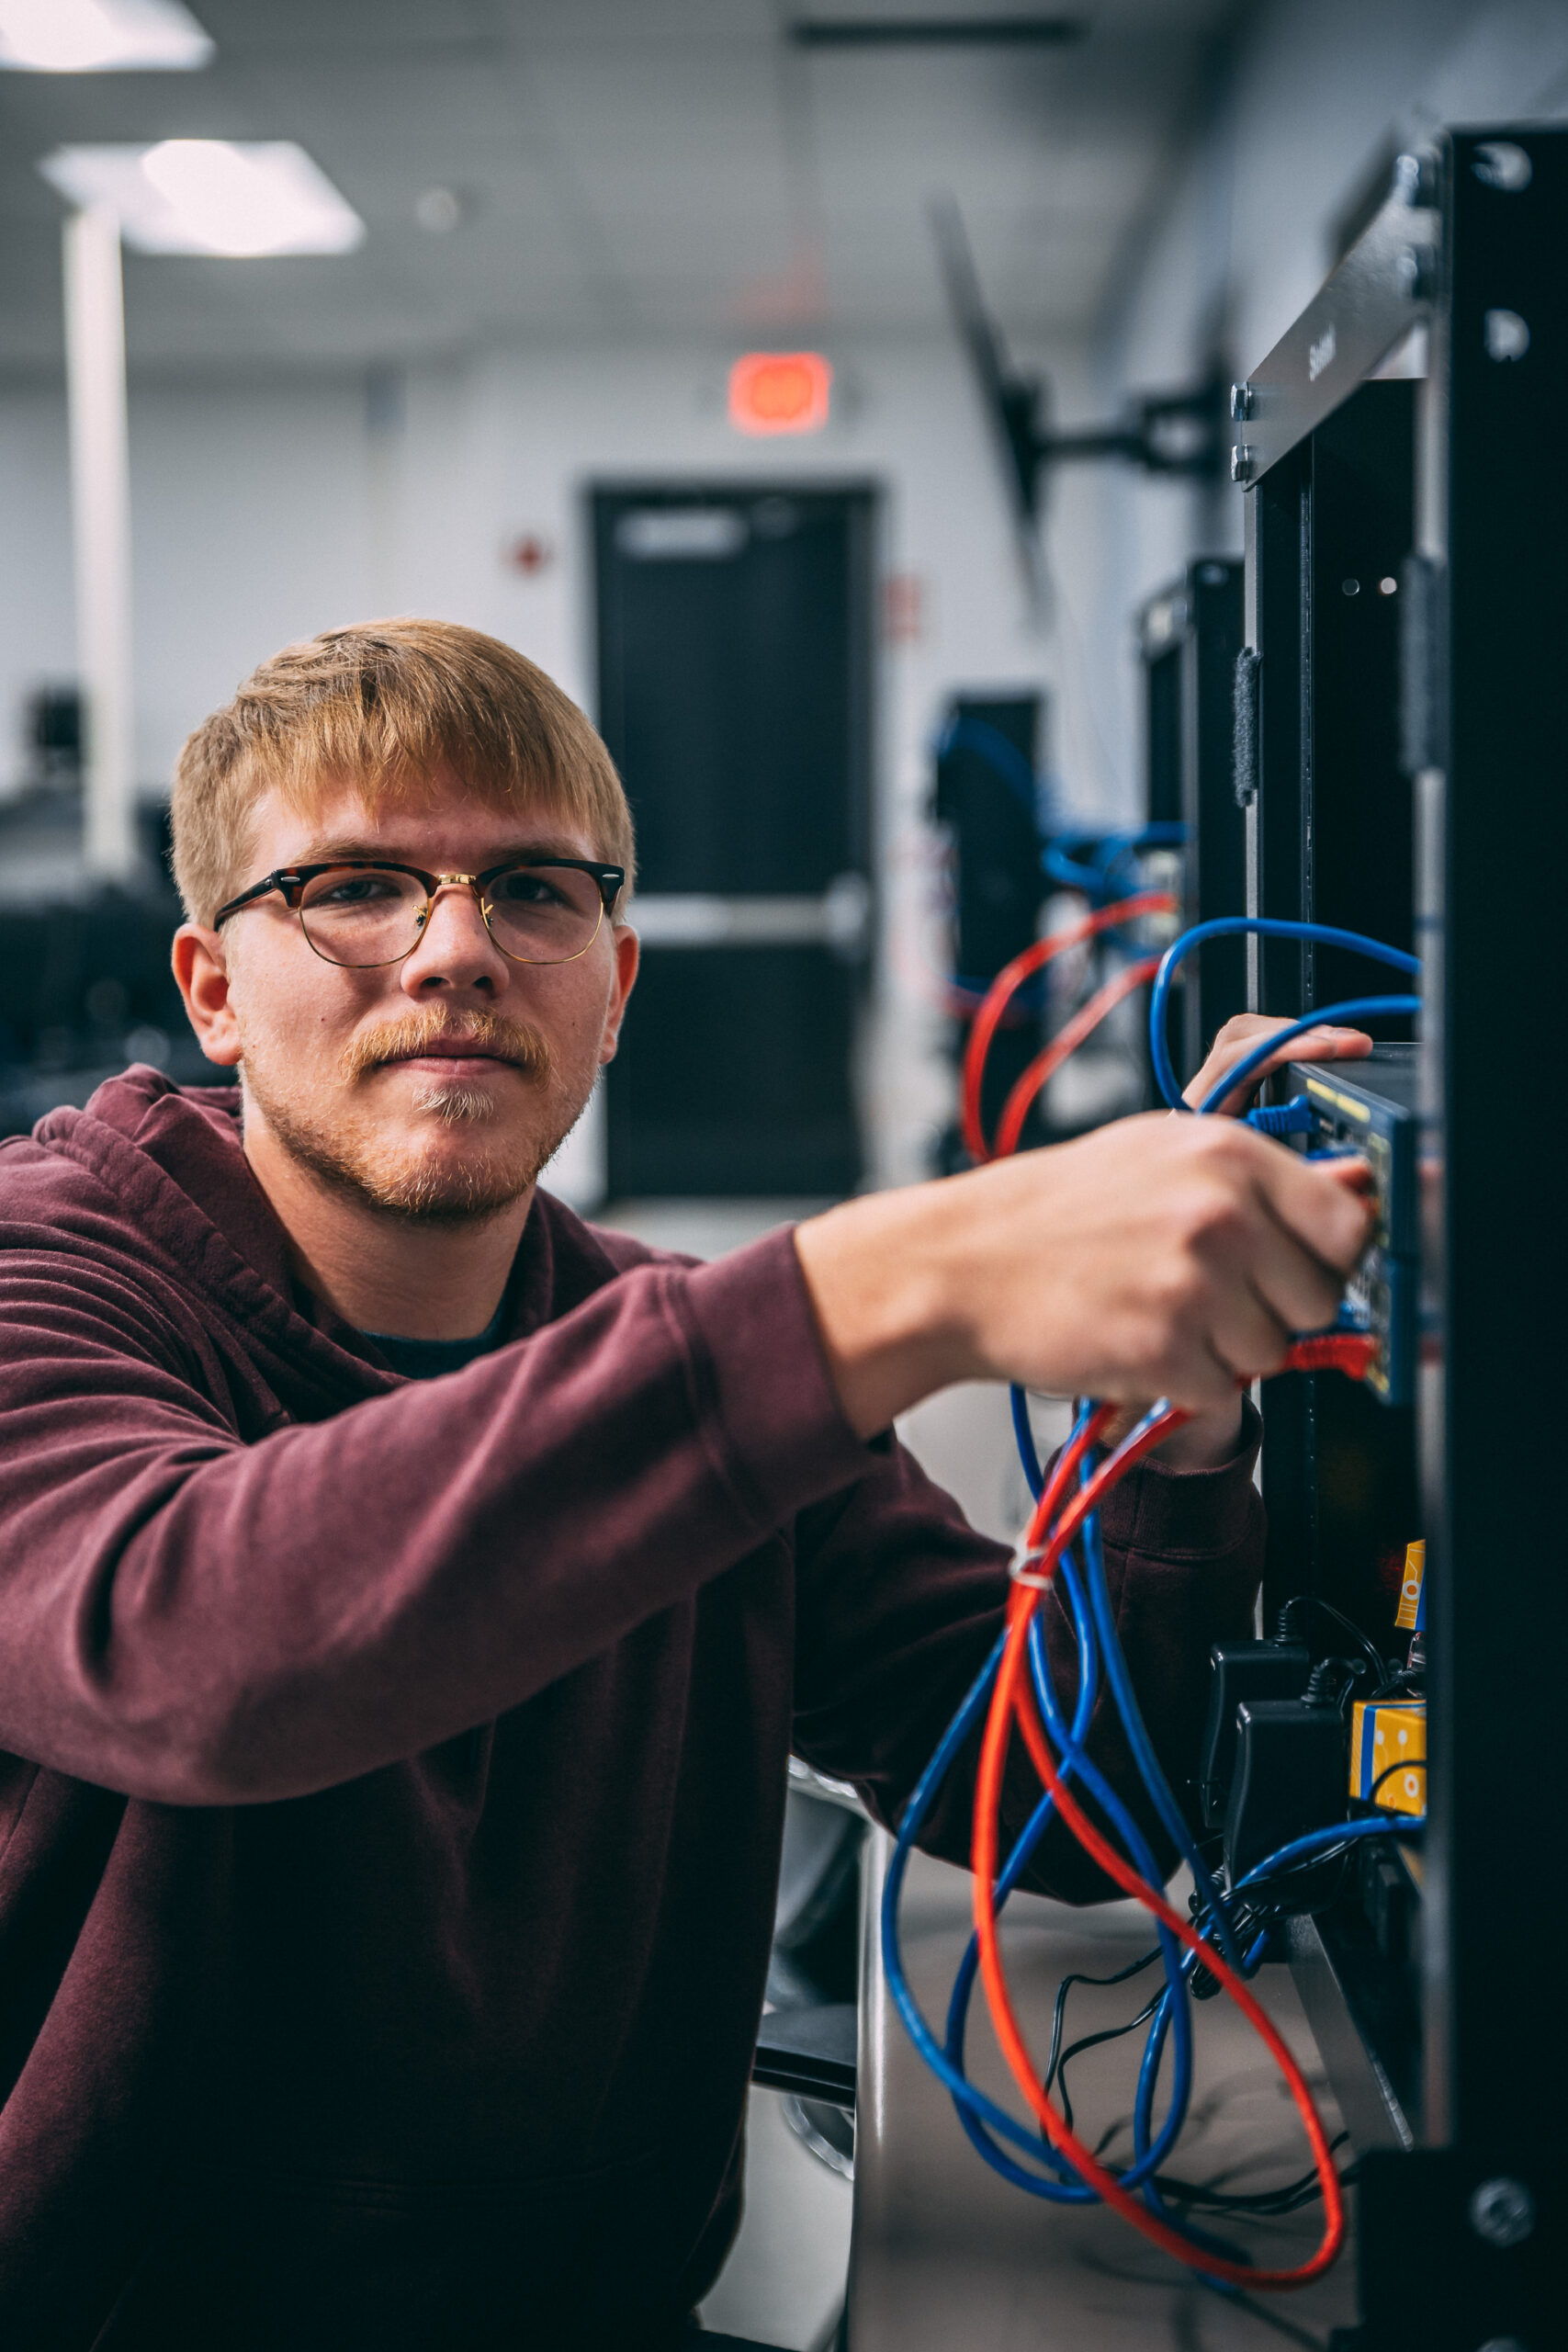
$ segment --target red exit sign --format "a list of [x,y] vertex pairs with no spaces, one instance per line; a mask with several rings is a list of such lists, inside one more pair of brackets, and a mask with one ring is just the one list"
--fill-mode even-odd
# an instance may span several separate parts
[[729,374],[728,412],[732,425],[753,435],[809,433],[820,429],[828,421],[832,372],[830,363],[820,353],[748,353],[734,362]]

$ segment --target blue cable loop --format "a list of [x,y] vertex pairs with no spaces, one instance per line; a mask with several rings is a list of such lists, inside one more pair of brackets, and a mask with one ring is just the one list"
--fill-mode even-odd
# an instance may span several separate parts
[[1202,1114],[1214,1114],[1230,1095],[1247,1081],[1285,1044],[1309,1031],[1341,1019],[1393,1015],[1419,1015],[1423,1001],[1416,995],[1382,995],[1342,1001],[1317,1010],[1273,1033],[1227,1072],[1198,1107]]
[[[1077,890],[1104,904],[1138,888],[1135,875],[1126,887],[1118,883],[1116,875],[1143,850],[1181,844],[1187,839],[1187,827],[1179,822],[1159,820],[1132,831],[1101,831],[1086,828],[1056,831],[1043,847],[1041,861],[1045,875],[1063,888]],[[1073,853],[1086,853],[1088,862],[1077,863]]]
[[1041,816],[1041,783],[1029,758],[1006,734],[988,721],[969,718],[953,718],[937,741],[939,758],[954,750],[969,750],[984,760],[1024,804],[1038,827]]
[[[1203,1902],[1213,1912],[1222,1950],[1232,1967],[1240,1967],[1240,1959],[1227,1911],[1209,1869],[1165,1777],[1142,1715],[1116,1631],[1104,1575],[1098,1512],[1086,1519],[1080,1533],[1085,1554],[1089,1600],[1107,1677],[1138,1771],[1163,1827],[1190,1871]],[[1150,1426],[1166,1408],[1163,1399],[1152,1407],[1128,1442]],[[1080,1466],[1080,1485],[1087,1484],[1090,1471],[1087,1460]]]
[[[1110,1607],[1097,1513],[1080,1527],[1082,1577],[1068,1549],[1058,1566],[1077,1641],[1080,1680],[1071,1724],[1065,1723],[1052,1681],[1040,1614],[1028,1626],[1028,1659],[1036,1702],[1065,1780],[1076,1780],[1105,1814],[1136,1870],[1153,1884],[1158,1870],[1139,1828],[1083,1749],[1098,1693],[1101,1662],[1138,1770],[1163,1826],[1189,1864],[1201,1897],[1198,1914],[1240,1975],[1254,1974],[1268,1939],[1265,1929],[1240,1953],[1229,1904],[1272,1876],[1366,1837],[1418,1828],[1425,1817],[1380,1816],[1334,1824],[1292,1841],[1249,1871],[1226,1897],[1222,1895],[1167,1783],[1141,1715]],[[909,1854],[946,1771],[981,1718],[1005,1647],[1006,1634],[998,1639],[925,1770],[905,1810],[882,1898],[882,1944],[889,1990],[919,2053],[949,2089],[964,2132],[987,2163],[1028,2193],[1056,2202],[1087,2203],[1096,2195],[1037,2132],[1024,2128],[967,2081],[964,2067],[966,2024],[978,1960],[977,1939],[969,1939],[949,2003],[945,2046],[940,2050],[908,1988],[898,1942],[897,1910]],[[1166,2207],[1154,2177],[1185,2123],[1191,2086],[1191,2024],[1187,1987],[1197,1961],[1160,1922],[1157,1928],[1168,1983],[1152,2017],[1139,2073],[1133,2119],[1134,2162],[1120,2177],[1197,2250],[1237,2259],[1236,2250]],[[1170,978],[1182,956],[1207,937],[1253,931],[1349,948],[1416,974],[1418,959],[1357,933],[1275,919],[1232,918],[1193,927],[1164,957],[1151,1005],[1151,1036],[1156,1072],[1168,1102],[1184,1110],[1164,1037]],[[1336,1018],[1420,1012],[1416,996],[1356,999],[1318,1011],[1266,1039],[1213,1089],[1200,1108],[1210,1114],[1289,1038]],[[1021,1878],[1055,1809],[1050,1793],[1043,1796],[998,1876],[995,1892],[998,1912]],[[1044,1484],[1023,1390],[1014,1385],[1009,1399],[1020,1458],[1036,1500]],[[1276,1136],[1303,1132],[1311,1120],[1304,1096],[1278,1110],[1254,1114],[1250,1124]],[[1172,2096],[1165,2123],[1153,2137],[1154,2108],[1167,2040],[1173,2043]],[[1053,2181],[1019,2165],[989,2134],[993,2132],[1060,2176]],[[1079,1466],[1080,1487],[1093,1475],[1087,1458]],[[1198,2270],[1203,2284],[1236,2291]],[[1086,1407],[1074,1430],[1081,1431],[1093,1407]],[[1138,1426],[1148,1427],[1163,1402]]]
[[[881,1925],[885,1967],[891,1994],[917,2049],[953,2097],[962,2125],[986,2161],[1028,2192],[1056,2201],[1094,2202],[1094,2192],[1071,2177],[1071,2169],[1034,2131],[1023,2128],[968,2083],[963,2070],[964,2034],[978,1955],[973,1937],[964,1955],[950,2003],[946,2050],[940,2050],[908,1988],[898,1943],[897,1908],[909,1853],[942,1780],[979,1717],[1006,1643],[1001,1637],[941,1741],[905,1810],[884,1890]],[[1136,1825],[1098,1770],[1079,1751],[1097,1698],[1098,1673],[1093,1623],[1070,1562],[1063,1562],[1064,1582],[1079,1639],[1079,1690],[1071,1727],[1063,1724],[1042,1642],[1031,1628],[1031,1662],[1043,1714],[1060,1752],[1063,1777],[1075,1777],[1104,1810],[1139,1871],[1147,1878],[1157,1867]],[[1128,2180],[1135,2187],[1165,2159],[1185,2120],[1192,2075],[1190,2023],[1183,2013],[1177,2019],[1172,2104],[1166,2123],[1154,2145],[1138,2147]],[[1055,1809],[1049,1794],[1042,1798],[997,1883],[998,1908],[1016,1884]],[[1037,2160],[1048,2161],[1069,2177],[1053,2183],[1021,2168],[987,2137],[981,2120]],[[1179,1987],[1181,1951],[1177,1939],[1161,1928],[1161,1941],[1171,1987]]]
[[[1037,1618],[1030,1628],[1030,1662],[1036,1695],[1052,1737],[1061,1752],[1063,1775],[1076,1778],[1107,1815],[1140,1871],[1155,1862],[1136,1826],[1096,1767],[1077,1750],[1097,1698],[1092,1625],[1067,1561],[1062,1568],[1079,1638],[1080,1685],[1071,1732],[1061,1720]],[[1064,2178],[1060,2184],[1043,2181],[1038,2174],[1024,2172],[992,2143],[963,2101],[954,2098],[960,2121],[977,2151],[1015,2184],[1053,2201],[1081,2203],[1096,2201],[1096,2193],[1074,2178],[1070,2165],[1040,2135],[1030,2142],[1031,2153],[1053,2165]],[[1179,2018],[1171,2109],[1156,2144],[1135,2143],[1135,2161],[1125,2178],[1134,2188],[1165,2160],[1183,2126],[1190,2096],[1192,2057],[1190,2022],[1183,2005]],[[945,2054],[962,2076],[968,2011],[978,1962],[978,1939],[972,1936],[962,1958],[949,2002]],[[1042,1799],[997,1884],[998,1909],[1011,1892],[1055,1809],[1049,1794]],[[1169,1984],[1178,1983],[1182,1949],[1162,1925],[1159,1939]]]
[[[1036,1699],[1049,1736],[1062,1755],[1064,1777],[1070,1771],[1110,1818],[1143,1876],[1158,1883],[1157,1866],[1135,1826],[1097,1769],[1080,1753],[1099,1681],[1095,1612],[1086,1609],[1070,1551],[1059,1566],[1078,1639],[1079,1702],[1070,1728],[1062,1722],[1038,1613],[1029,1628],[1029,1658]],[[1134,2164],[1123,2177],[1129,2187],[1140,2186],[1162,2165],[1183,2126],[1190,2097],[1192,2052],[1181,1948],[1162,1922],[1157,1930],[1168,1979],[1168,1994],[1160,2013],[1168,2022],[1174,2013],[1176,2042],[1171,2104],[1158,2138],[1151,2145],[1152,2108],[1165,2030],[1145,2084],[1134,2128]],[[961,2074],[965,2026],[978,1958],[977,1940],[972,1938],[961,1962],[950,2003],[946,2055]],[[1032,2193],[1050,2196],[1052,2188],[1013,2165],[955,2100],[964,2131],[987,2162]],[[1012,1413],[1026,1479],[1037,1500],[1043,1482],[1022,1388],[1011,1389]],[[1043,1833],[1053,1809],[1049,1796],[1038,1807],[997,1886],[998,1898],[1005,1900]],[[1192,2242],[1212,2251],[1218,2243],[1199,2233]],[[1089,2193],[1079,2188],[1071,2201],[1087,2201]],[[1045,2159],[1065,2168],[1047,2145]],[[1093,1518],[1085,1526],[1098,1532]],[[1087,1414],[1074,1434],[1087,1425]]]
[[[1151,993],[1149,1019],[1153,1068],[1163,1098],[1172,1109],[1187,1111],[1169,1056],[1167,1032],[1168,1000],[1175,973],[1185,956],[1211,938],[1254,933],[1266,937],[1286,937],[1347,948],[1405,972],[1419,976],[1421,965],[1416,956],[1359,933],[1329,925],[1266,917],[1240,916],[1219,918],[1198,924],[1179,937],[1165,954]],[[1335,1008],[1326,1008],[1314,1015],[1312,1025],[1330,1018]],[[1235,1087],[1235,1073],[1227,1081],[1226,1092]],[[1274,1050],[1280,1040],[1276,1036],[1269,1050]]]
[[1424,1827],[1427,1815],[1403,1815],[1391,1814],[1379,1817],[1364,1817],[1343,1821],[1303,1835],[1258,1862],[1238,1881],[1233,1894],[1237,1895],[1266,1879],[1314,1858],[1345,1842],[1374,1835],[1397,1834]]

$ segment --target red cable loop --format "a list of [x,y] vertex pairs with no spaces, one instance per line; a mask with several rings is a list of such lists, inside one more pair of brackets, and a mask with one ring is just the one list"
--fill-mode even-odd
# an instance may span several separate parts
[[[982,1976],[995,2030],[1010,2071],[1052,2144],[1106,2203],[1163,2250],[1206,2275],[1257,2290],[1285,2290],[1303,2285],[1327,2271],[1341,2251],[1345,2228],[1343,2196],[1325,2129],[1298,2063],[1247,1985],[1190,1921],[1178,1914],[1096,1828],[1060,1779],[1023,1669],[1029,1622],[1043,1592],[1020,1584],[1010,1601],[1008,1638],[988,1713],[976,1784],[972,1861],[975,1918]],[[1032,1761],[1065,1825],[1092,1860],[1197,1955],[1253,2026],[1280,2069],[1304,2127],[1325,2199],[1325,2227],[1318,2247],[1306,2263],[1289,2269],[1262,2270],[1221,2257],[1191,2244],[1122,2185],[1067,2125],[1046,2096],[1011,2003],[1000,1954],[994,1892],[998,1868],[999,1804],[1010,1726],[1016,1720]],[[1058,1459],[1030,1521],[1022,1549],[1038,1557],[1034,1574],[1045,1587],[1077,1530],[1129,1468],[1190,1417],[1174,1407],[1129,1434],[1057,1514],[1071,1473],[1112,1420],[1117,1408],[1102,1403]],[[1293,1342],[1282,1370],[1337,1369],[1362,1377],[1376,1350],[1368,1335],[1329,1332]]]
[[1124,967],[1075,1012],[1043,1050],[1028,1066],[1011,1089],[998,1120],[993,1155],[999,1159],[1016,1152],[1032,1102],[1055,1073],[1116,1005],[1156,975],[1162,958],[1156,955]]
[[1010,962],[992,983],[976,1013],[965,1046],[963,1063],[962,1118],[964,1145],[976,1163],[987,1161],[993,1156],[986,1142],[981,1119],[981,1085],[986,1059],[1007,1003],[1025,981],[1060,954],[1109,929],[1114,929],[1145,914],[1178,912],[1178,902],[1169,892],[1145,891],[1123,899],[1032,944]]
[[[1073,1536],[1106,1494],[1136,1462],[1190,1417],[1174,1407],[1130,1434],[1064,1504],[1071,1476],[1116,1416],[1116,1405],[1101,1403],[1056,1459],[1021,1547],[1029,1580],[1016,1585],[1010,1601],[1008,1636],[989,1708],[976,1782],[972,1860],[975,1918],[982,1977],[994,2027],[1010,2071],[1050,2142],[1103,2201],[1165,2252],[1212,2278],[1249,2289],[1282,2290],[1304,2285],[1331,2267],[1342,2247],[1345,2227],[1343,2196],[1325,2127],[1299,2064],[1242,1977],[1096,1828],[1061,1780],[1023,1670],[1029,1622]],[[1068,2126],[1045,2092],[1010,2000],[1000,1953],[994,1892],[998,1868],[999,1804],[1011,1725],[1014,1722],[1064,1824],[1093,1861],[1194,1953],[1246,2016],[1280,2067],[1306,2132],[1325,2201],[1324,2235],[1312,2257],[1292,2269],[1260,2270],[1196,2246],[1123,2186]],[[1168,893],[1145,892],[1089,915],[1021,953],[997,977],[976,1015],[963,1058],[964,1142],[977,1162],[1015,1153],[1033,1098],[1115,1004],[1155,976],[1160,958],[1145,958],[1118,974],[1076,1012],[1014,1083],[1000,1115],[993,1151],[986,1143],[981,1118],[981,1089],[987,1056],[1010,1000],[1023,982],[1063,951],[1140,914],[1175,910]],[[1364,1379],[1376,1354],[1376,1340],[1362,1332],[1328,1332],[1293,1341],[1281,1370],[1333,1369]]]

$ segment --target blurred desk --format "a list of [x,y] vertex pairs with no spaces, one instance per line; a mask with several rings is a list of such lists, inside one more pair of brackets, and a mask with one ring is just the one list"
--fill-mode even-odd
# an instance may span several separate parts
[[[859,2074],[854,2223],[850,2296],[850,2352],[1254,2352],[1282,2342],[1314,2347],[1355,2316],[1353,2250],[1324,2281],[1245,2308],[1204,2288],[1103,2209],[1053,2206],[1016,2189],[986,2165],[964,2136],[946,2094],[919,2059],[887,1996],[877,1934],[869,1936]],[[1169,2168],[1186,2177],[1248,2190],[1282,2186],[1311,2163],[1285,2086],[1246,2021],[1224,1997],[1195,2007],[1197,2076],[1190,2121]],[[1146,1913],[1124,1901],[1087,1911],[1021,1895],[1009,1905],[1006,1951],[1019,2013],[1035,2052],[1046,2052],[1055,1987],[1068,1970],[1108,1975],[1153,1944]],[[917,1854],[905,1884],[903,1949],[912,1990],[940,2038],[953,1975],[971,1927],[968,1875]],[[1069,2079],[1077,2122],[1092,2144],[1116,2118],[1129,2115],[1143,2030],[1075,2059]],[[1264,2004],[1303,2061],[1333,2135],[1341,2128],[1288,1970],[1269,1964],[1257,1981]],[[1315,2201],[1282,2222],[1210,2223],[1266,2264],[1300,2262],[1318,2241],[1322,2206]],[[1134,2016],[1156,1986],[1155,1968],[1118,1987],[1075,1987],[1069,1998],[1066,2040]],[[976,1989],[970,2037],[970,2073],[1015,2114],[1022,2111]],[[874,1923],[890,1841],[879,1833],[869,1861],[868,1907]],[[1108,2153],[1127,2161],[1131,2138],[1122,2133]]]

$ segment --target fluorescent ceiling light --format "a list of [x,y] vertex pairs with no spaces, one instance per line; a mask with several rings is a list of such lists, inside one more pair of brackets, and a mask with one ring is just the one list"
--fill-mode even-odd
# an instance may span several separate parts
[[207,64],[214,53],[214,43],[179,0],[0,0],[0,68],[44,73],[78,73],[197,69]]
[[112,145],[62,148],[44,159],[39,168],[54,187],[76,207],[106,203],[117,212],[126,243],[141,253],[249,256],[349,253],[365,241],[365,224],[301,148],[290,142],[231,142],[200,140],[170,140],[152,147]]

